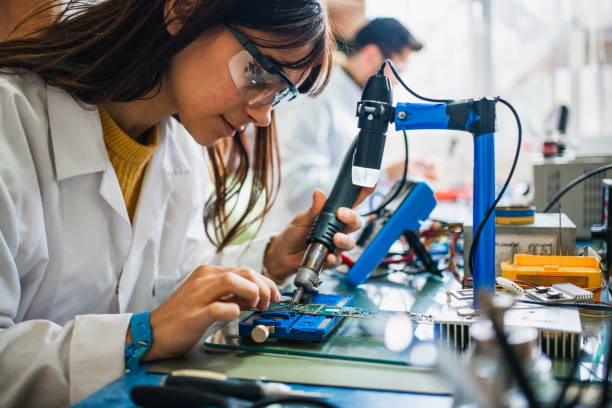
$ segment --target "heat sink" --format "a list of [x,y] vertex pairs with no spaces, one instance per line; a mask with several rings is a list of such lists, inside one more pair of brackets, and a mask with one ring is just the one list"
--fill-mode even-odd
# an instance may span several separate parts
[[[582,341],[582,329],[577,309],[553,308],[534,307],[525,305],[518,305],[506,312],[504,323],[506,327],[532,327],[537,329],[539,334],[539,343],[544,353],[552,358],[574,358],[579,352]],[[470,350],[472,346],[469,330],[471,325],[478,321],[478,316],[465,315],[460,309],[449,308],[438,313],[434,320],[434,338],[440,345],[460,352]]]

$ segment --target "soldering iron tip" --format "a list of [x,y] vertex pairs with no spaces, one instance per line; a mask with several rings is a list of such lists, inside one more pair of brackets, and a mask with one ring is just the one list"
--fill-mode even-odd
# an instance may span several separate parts
[[293,304],[295,305],[299,304],[303,295],[304,289],[303,287],[299,287],[296,291],[292,300]]

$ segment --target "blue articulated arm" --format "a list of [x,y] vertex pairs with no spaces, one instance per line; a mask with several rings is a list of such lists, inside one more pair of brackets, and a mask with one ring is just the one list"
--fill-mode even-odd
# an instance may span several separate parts
[[[450,129],[470,132],[474,137],[474,162],[473,233],[475,234],[489,208],[495,200],[494,181],[495,183],[494,146],[495,118],[495,100],[485,98],[478,100],[468,100],[445,103],[430,104],[398,103],[395,109],[395,124],[396,130],[437,129]],[[495,243],[495,216],[493,212],[482,229],[480,240],[474,258],[473,282],[475,291],[484,290],[493,292],[495,287],[494,257]]]

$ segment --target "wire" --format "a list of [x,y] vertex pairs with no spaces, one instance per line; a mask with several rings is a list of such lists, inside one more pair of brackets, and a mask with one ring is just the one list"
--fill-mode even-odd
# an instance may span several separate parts
[[402,190],[405,184],[408,170],[409,160],[409,154],[408,139],[406,131],[404,129],[403,133],[404,137],[405,155],[403,174],[399,185],[391,197],[387,200],[383,200],[383,203],[376,209],[361,215],[363,217],[369,216],[374,214],[378,214],[387,207],[387,205],[393,201],[399,194]]
[[606,165],[593,170],[577,178],[572,181],[557,194],[546,206],[542,212],[547,213],[558,200],[566,193],[571,189],[586,179],[593,176],[606,171],[612,169],[612,163],[607,165]]
[[[495,100],[504,104],[511,110],[516,120],[518,128],[518,138],[517,149],[511,170],[499,194],[487,211],[475,235],[469,254],[469,267],[473,274],[473,269],[474,257],[482,230],[507,188],[516,168],[522,142],[522,128],[520,120],[516,111],[511,104],[502,98],[498,97]],[[391,60],[386,60],[383,64],[379,72],[383,72],[386,64],[388,64],[400,84],[412,95],[422,100],[437,103],[447,103],[452,102],[452,100],[444,99],[436,99],[424,97],[416,93],[405,84],[396,70]]]
[[381,261],[380,265],[385,265],[389,264],[402,263],[409,262],[415,259],[415,255],[413,253],[412,255],[406,256],[399,258],[385,258]]
[[579,313],[580,317],[581,316],[592,318],[608,318],[612,317],[612,315],[603,315],[605,314],[600,315],[596,315],[583,313]]
[[600,293],[601,292],[606,289],[607,285],[605,280],[602,276],[601,281],[602,286],[598,289],[592,292],[594,294]]
[[381,70],[384,70],[385,63],[389,65],[394,75],[397,79],[400,84],[411,94],[417,98],[426,101],[437,103],[446,103],[453,102],[453,100],[447,99],[436,99],[424,97],[418,94],[408,87],[402,79],[396,70],[391,60],[387,59],[383,63]]
[[581,360],[581,353],[576,353],[572,367],[569,374],[566,378],[563,384],[562,388],[554,405],[555,408],[559,408],[561,407],[571,383],[579,369]]
[[469,267],[472,274],[474,273],[473,263],[481,232],[487,221],[505,192],[514,173],[518,160],[522,142],[522,128],[519,116],[513,106],[504,99],[497,97],[496,100],[504,104],[510,109],[516,120],[518,129],[518,139],[517,148],[512,166],[508,176],[499,194],[487,211],[474,237],[469,254]]
[[535,284],[530,282],[519,280],[514,280],[513,282],[524,285],[532,287],[536,287],[539,286]]
[[534,408],[539,406],[536,400],[534,391],[530,384],[526,374],[521,365],[520,360],[517,358],[515,350],[509,345],[506,335],[497,320],[493,318],[490,319],[498,342],[502,351],[502,355],[506,363],[514,375],[518,385],[527,400],[529,407]]
[[607,407],[608,399],[609,390],[608,392],[610,370],[611,366],[612,354],[612,325],[609,325],[610,327],[609,331],[608,346],[606,362],[605,367],[605,371],[602,386],[603,390],[599,407],[603,408]]
[[612,304],[601,301],[596,301],[596,303],[603,304],[609,306],[611,306],[612,308]]

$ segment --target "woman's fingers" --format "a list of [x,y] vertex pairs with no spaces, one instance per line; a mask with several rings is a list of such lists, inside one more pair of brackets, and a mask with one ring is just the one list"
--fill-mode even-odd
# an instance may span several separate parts
[[210,304],[203,309],[203,313],[205,313],[209,322],[208,326],[216,321],[230,321],[236,319],[240,314],[240,309],[238,305],[234,303],[227,303],[218,301]]
[[280,293],[275,283],[270,279],[258,273],[251,269],[228,269],[221,272],[224,268],[216,268],[209,273],[202,277],[203,282],[207,282],[201,288],[203,295],[201,299],[204,304],[207,304],[217,300],[234,302],[247,309],[257,307],[263,310],[267,309],[270,301],[277,302],[280,298]]
[[340,207],[337,211],[336,215],[337,215],[338,219],[345,224],[345,232],[348,233],[354,232],[362,227],[362,222],[361,218],[354,210],[344,207]]
[[227,272],[222,274],[216,274],[206,278],[206,284],[202,284],[199,289],[201,293],[200,300],[202,305],[207,305],[227,295],[233,295],[244,300],[246,305],[250,308],[256,307],[260,300],[260,293],[259,286],[253,282],[233,272]]

